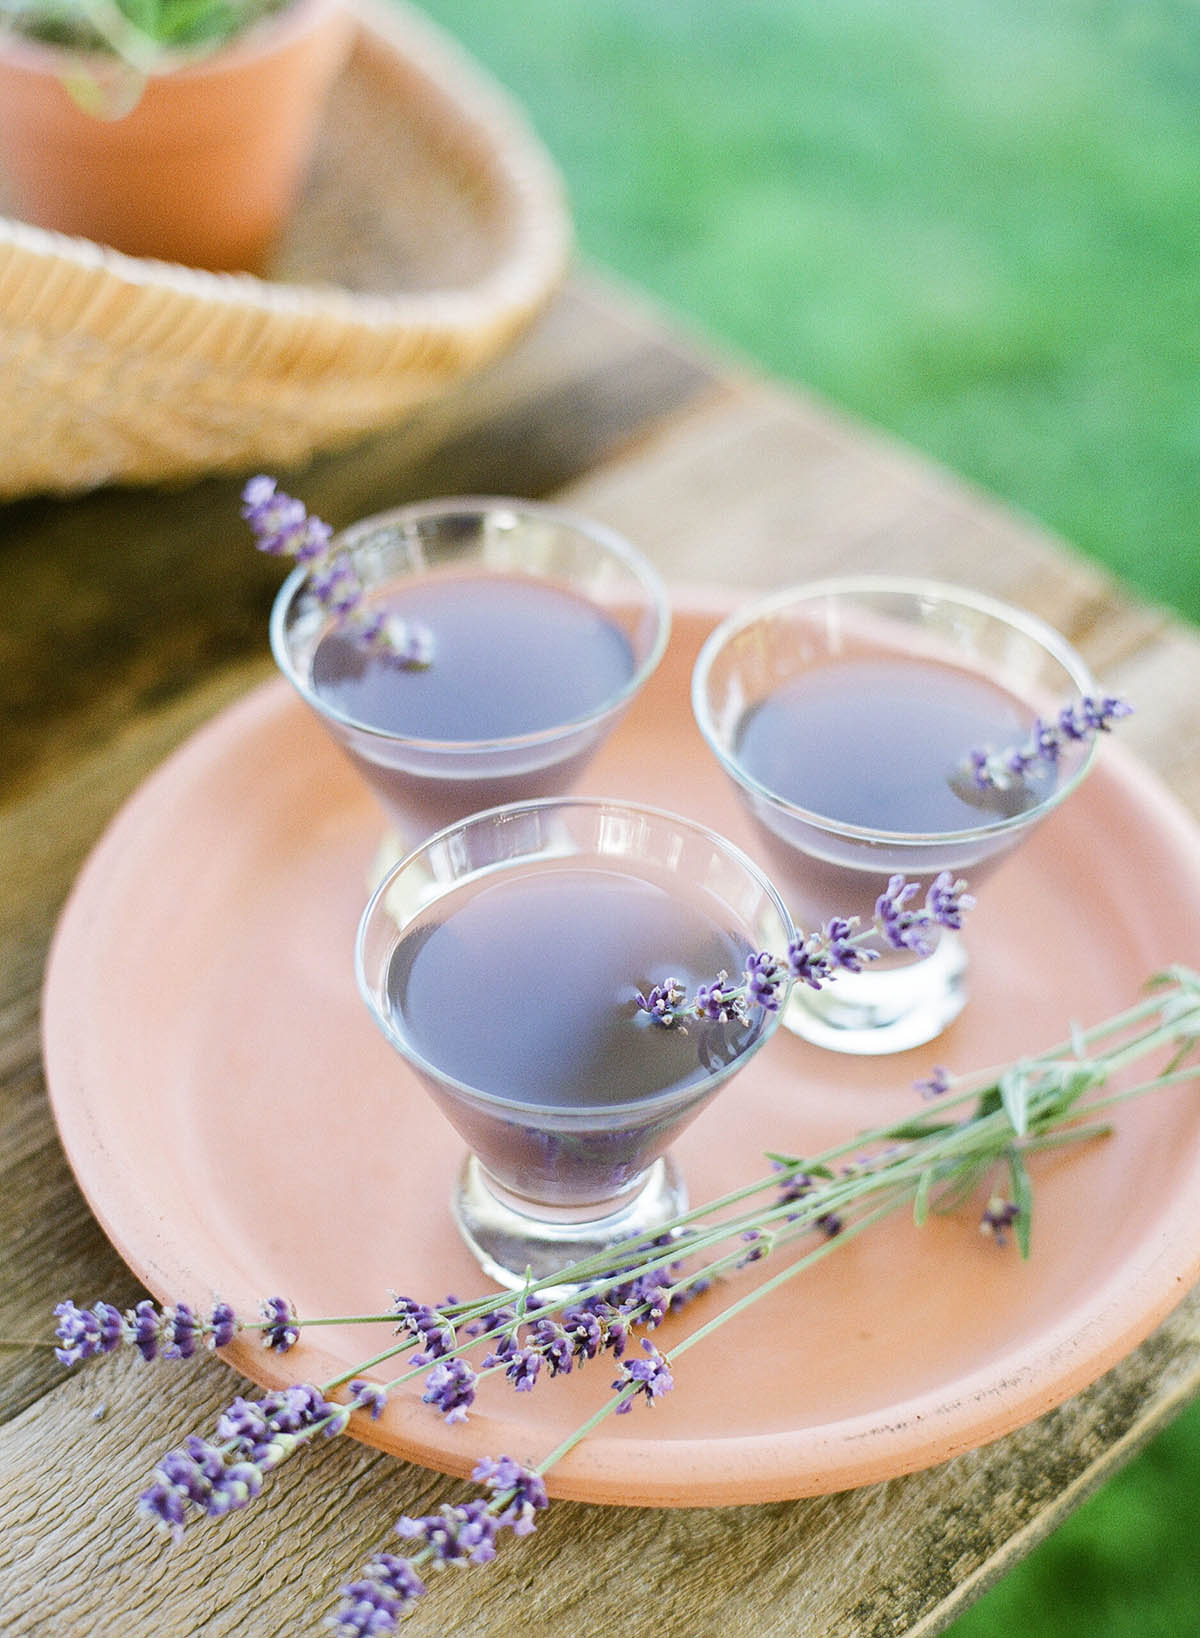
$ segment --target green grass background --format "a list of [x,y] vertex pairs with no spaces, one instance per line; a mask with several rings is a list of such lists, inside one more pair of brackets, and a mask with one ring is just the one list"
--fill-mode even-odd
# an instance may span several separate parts
[[[639,0],[426,0],[426,8],[521,98],[568,178],[583,254],[611,266],[783,375],[897,434],[1049,524],[1145,594],[1200,620],[1200,7],[1186,0]],[[1194,1591],[1200,1535],[1200,1405],[1183,1417],[952,1628],[954,1637],[1186,1638],[1200,1631],[1200,1601]]]

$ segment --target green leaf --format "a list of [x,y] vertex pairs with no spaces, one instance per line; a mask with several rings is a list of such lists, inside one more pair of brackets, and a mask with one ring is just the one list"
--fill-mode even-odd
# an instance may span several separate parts
[[786,1167],[796,1167],[812,1178],[832,1179],[835,1175],[831,1169],[822,1164],[807,1162],[801,1157],[766,1150],[764,1157],[768,1162]]
[[1017,1136],[1024,1136],[1028,1128],[1028,1105],[1030,1089],[1028,1065],[1020,1063],[1005,1072],[1000,1080],[998,1089],[1001,1103]]
[[910,1122],[898,1124],[887,1129],[889,1138],[906,1141],[918,1141],[927,1136],[936,1135],[956,1129],[956,1123],[949,1121],[922,1121],[918,1118]]
[[985,1089],[980,1095],[974,1118],[981,1120],[999,1111],[1003,1107],[998,1086],[992,1086]]
[[940,1215],[951,1212],[959,1207],[974,1193],[983,1177],[994,1162],[994,1153],[955,1163],[947,1173],[948,1181],[931,1199],[932,1210]]
[[920,1174],[914,1195],[913,1210],[914,1220],[917,1226],[923,1226],[928,1217],[930,1201],[929,1197],[935,1178],[934,1168],[930,1167]]

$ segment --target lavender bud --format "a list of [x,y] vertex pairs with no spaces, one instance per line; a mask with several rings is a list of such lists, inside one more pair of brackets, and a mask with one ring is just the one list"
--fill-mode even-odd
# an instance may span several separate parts
[[426,1588],[409,1561],[382,1552],[369,1560],[360,1579],[343,1587],[340,1594],[342,1602],[325,1623],[341,1638],[372,1638],[378,1634],[391,1632],[413,1604],[426,1593]]
[[426,1379],[426,1390],[422,1396],[423,1402],[436,1406],[443,1414],[447,1423],[451,1424],[467,1420],[468,1411],[475,1398],[476,1373],[464,1359],[457,1358],[438,1362]]
[[233,1339],[239,1327],[234,1309],[228,1303],[218,1302],[213,1308],[209,1323],[209,1342],[212,1347],[217,1348],[227,1346]]
[[144,1299],[126,1313],[124,1323],[124,1338],[135,1346],[147,1362],[156,1358],[163,1340],[164,1317],[150,1300]]
[[349,1383],[350,1403],[354,1408],[367,1410],[372,1420],[378,1420],[387,1404],[387,1392],[380,1384],[362,1380],[356,1380]]
[[998,1246],[1004,1246],[1007,1242],[1009,1230],[1020,1214],[1020,1209],[1015,1203],[997,1195],[993,1195],[989,1200],[980,1220],[980,1231],[986,1236],[992,1237]]
[[648,1338],[642,1338],[642,1346],[649,1358],[622,1362],[622,1371],[626,1374],[612,1383],[613,1389],[619,1391],[627,1389],[632,1382],[636,1384],[634,1392],[615,1408],[618,1415],[629,1411],[635,1398],[644,1394],[648,1404],[653,1404],[655,1400],[673,1388],[674,1381],[666,1359]]
[[261,1313],[265,1322],[262,1329],[262,1341],[264,1346],[276,1352],[282,1353],[291,1349],[299,1338],[299,1329],[295,1322],[295,1312],[290,1303],[284,1297],[277,1296],[265,1299],[261,1306]]
[[510,1527],[517,1536],[529,1535],[535,1528],[534,1513],[548,1507],[548,1498],[543,1480],[538,1474],[523,1467],[505,1455],[497,1459],[483,1458],[472,1472],[472,1479],[491,1491],[494,1497],[507,1497],[507,1506],[495,1516],[498,1527]]
[[749,1001],[766,1011],[778,1012],[782,1003],[786,985],[784,971],[778,959],[767,950],[751,956],[747,961],[744,970],[746,987]]
[[975,899],[966,891],[967,883],[962,879],[954,879],[949,871],[943,871],[932,882],[927,892],[925,904],[929,916],[937,924],[956,931],[961,929],[963,914],[974,907]]
[[914,1082],[914,1088],[927,1098],[935,1098],[945,1094],[950,1090],[953,1083],[949,1072],[942,1066],[938,1065],[933,1067],[929,1076]]

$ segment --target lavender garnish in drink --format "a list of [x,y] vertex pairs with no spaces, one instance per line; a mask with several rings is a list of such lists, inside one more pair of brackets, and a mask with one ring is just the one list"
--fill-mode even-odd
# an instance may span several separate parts
[[966,882],[944,871],[933,880],[922,904],[914,904],[920,887],[899,874],[892,876],[876,903],[874,921],[864,929],[857,918],[831,917],[817,933],[798,933],[789,945],[786,960],[764,950],[747,958],[740,982],[730,983],[728,972],[721,972],[712,983],[699,985],[692,999],[674,976],[635,996],[638,1010],[663,1027],[679,1024],[688,1018],[749,1023],[753,1008],[778,1012],[791,980],[818,991],[842,972],[858,973],[881,953],[867,946],[867,940],[877,937],[893,950],[928,955],[937,929],[960,930],[963,914],[973,908],[974,898],[966,892]]
[[363,647],[386,656],[401,669],[422,670],[429,668],[434,656],[434,636],[425,624],[382,611],[367,611],[364,606],[365,592],[347,552],[333,547],[331,526],[309,514],[303,502],[278,490],[276,480],[261,474],[247,481],[242,494],[242,514],[254,533],[258,549],[270,555],[291,557],[309,569],[308,585],[316,599],[333,614]]
[[1134,707],[1119,696],[1083,696],[1078,701],[1063,707],[1052,722],[1037,717],[1024,743],[995,751],[979,746],[969,752],[963,764],[978,791],[1007,792],[1020,787],[1030,774],[1054,771],[1067,745],[1087,742],[1100,733],[1109,732],[1114,722],[1130,715]]

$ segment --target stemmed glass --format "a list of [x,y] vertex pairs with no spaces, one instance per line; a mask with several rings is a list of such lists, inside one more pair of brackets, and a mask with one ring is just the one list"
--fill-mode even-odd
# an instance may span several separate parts
[[[981,594],[937,582],[862,576],[809,584],[768,596],[734,613],[709,636],[693,670],[693,708],[697,723],[755,823],[765,858],[798,926],[812,932],[832,916],[857,915],[869,924],[877,898],[895,872],[926,888],[942,870],[967,878],[973,892],[1002,859],[1075,789],[1093,763],[1094,743],[1068,744],[1056,768],[1017,780],[1006,790],[980,790],[970,776],[969,752],[1025,741],[1036,718],[1096,689],[1087,667],[1062,636],[1038,618]],[[795,985],[783,1022],[811,1042],[848,1053],[876,1054],[913,1048],[936,1037],[966,1003],[967,956],[958,934],[944,931],[926,956],[893,953],[818,992]]]
[[396,865],[377,888],[360,923],[356,962],[360,989],[381,1030],[470,1147],[451,1202],[460,1231],[489,1276],[512,1288],[551,1274],[627,1235],[651,1235],[687,1207],[684,1183],[666,1151],[679,1133],[769,1038],[778,1016],[752,1007],[750,1021],[698,1019],[666,1028],[637,1007],[637,994],[672,977],[689,987],[740,971],[749,953],[786,950],[792,929],[784,906],[763,873],[733,845],[695,822],[652,809],[609,801],[566,798],[500,807],[448,827]]
[[271,613],[271,643],[279,668],[353,761],[394,825],[393,859],[448,823],[499,803],[560,793],[569,788],[658,664],[668,639],[669,611],[665,588],[651,565],[621,537],[598,523],[541,503],[496,498],[454,498],[411,505],[366,518],[335,537],[332,545],[365,590],[364,611],[398,613],[433,632],[433,660],[427,671],[407,669],[365,651],[314,591],[310,569],[297,567],[281,588]]

